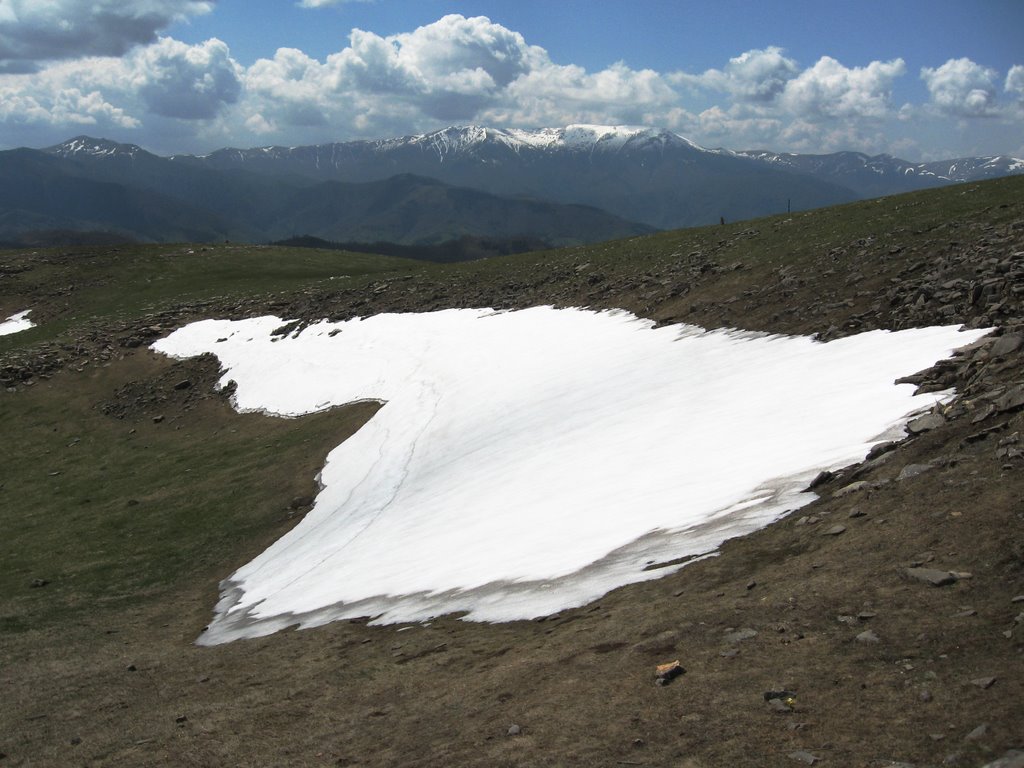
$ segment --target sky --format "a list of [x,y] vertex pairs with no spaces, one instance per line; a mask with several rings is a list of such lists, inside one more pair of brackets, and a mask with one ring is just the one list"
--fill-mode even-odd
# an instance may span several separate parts
[[224,146],[294,145],[418,134],[456,124],[528,129],[582,123],[653,126],[674,131],[704,146],[801,152],[864,151],[919,161],[1001,153],[1024,158],[1024,3],[1019,0],[819,0],[686,2],[682,0],[634,0],[629,3],[567,0],[0,0],[0,149],[47,146],[80,134],[135,143],[160,154],[205,152]]

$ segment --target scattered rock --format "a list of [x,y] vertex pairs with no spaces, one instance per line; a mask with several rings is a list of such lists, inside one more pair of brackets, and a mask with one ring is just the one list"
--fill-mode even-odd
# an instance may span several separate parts
[[830,481],[835,478],[835,472],[824,470],[818,473],[808,486],[808,490],[812,490]]
[[870,449],[865,458],[866,461],[870,461],[895,449],[898,444],[896,441],[887,441],[875,445]]
[[989,729],[988,724],[980,724],[964,737],[964,740],[971,742],[978,741],[986,737]]
[[679,676],[685,673],[685,670],[678,659],[664,664],[658,665],[655,670],[656,679],[656,683],[660,685],[666,685]]
[[983,689],[989,689],[997,680],[997,678],[992,676],[987,676],[985,677],[981,677],[970,680],[970,684]]
[[870,483],[866,481],[856,481],[841,488],[833,493],[833,498],[840,498],[860,491],[869,488]]
[[844,533],[846,530],[845,526],[837,524],[832,526],[826,530],[822,532],[822,535],[831,536],[838,536]]
[[1021,348],[1024,343],[1024,337],[1019,334],[1005,334],[995,339],[989,349],[989,354],[994,357],[1002,357],[1011,354]]
[[189,389],[192,385],[191,381],[187,379],[178,382],[174,385],[174,389],[180,391],[184,390]]
[[925,582],[936,587],[940,587],[950,585],[956,582],[957,578],[952,572],[935,569],[919,567],[913,567],[906,569],[907,575],[914,579]]
[[1002,412],[1006,412],[1015,410],[1024,406],[1024,384],[1016,384],[995,400],[994,405],[997,411]]
[[506,731],[506,735],[512,737],[521,735],[523,729],[517,724],[511,724]]
[[163,422],[165,420],[165,416],[163,415],[158,415],[152,418],[152,420],[154,424],[158,424]]
[[917,434],[935,429],[944,425],[946,420],[941,414],[933,413],[929,413],[914,419],[907,424],[906,429],[911,434]]
[[48,585],[50,582],[49,580],[41,578],[34,578],[30,583],[30,588],[42,588]]
[[992,762],[986,764],[981,768],[1024,768],[1024,750],[1018,750],[1014,749],[1006,752],[1003,756]]
[[766,703],[771,711],[781,714],[787,714],[793,712],[793,706],[790,702],[792,700],[776,699],[771,699]]
[[910,464],[903,468],[897,477],[897,480],[900,481],[915,477],[935,468],[930,464]]
[[857,642],[865,644],[876,644],[880,642],[879,636],[873,630],[866,630],[856,635],[856,640]]
[[741,629],[729,632],[723,637],[724,643],[733,644],[751,639],[757,636],[758,632],[751,628],[741,628]]

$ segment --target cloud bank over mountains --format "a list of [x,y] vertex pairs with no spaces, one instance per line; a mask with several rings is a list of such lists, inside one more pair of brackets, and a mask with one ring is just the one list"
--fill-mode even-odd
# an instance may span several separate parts
[[[76,0],[0,0],[0,124],[9,142],[37,146],[83,130],[141,144],[159,151],[201,151],[222,145],[297,144],[425,132],[444,125],[474,123],[506,127],[537,127],[583,123],[652,125],[672,129],[704,145],[808,152],[850,149],[924,157],[1021,151],[1018,125],[1024,116],[1024,64],[1001,72],[967,58],[955,58],[913,71],[902,58],[850,63],[826,55],[813,62],[799,62],[775,45],[738,53],[719,67],[696,73],[633,68],[621,61],[598,71],[555,61],[546,49],[530,43],[522,34],[483,17],[446,16],[414,30],[387,36],[353,28],[343,48],[320,59],[286,46],[246,67],[233,57],[229,43],[215,38],[190,45],[162,34],[175,22],[216,11],[216,2],[191,0],[101,0],[87,4]],[[893,94],[896,82],[919,76],[927,98],[919,103],[896,103]],[[301,4],[313,14],[330,0],[307,0]]]

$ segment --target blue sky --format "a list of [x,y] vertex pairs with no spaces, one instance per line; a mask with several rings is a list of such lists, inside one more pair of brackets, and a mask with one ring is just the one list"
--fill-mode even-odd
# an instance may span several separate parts
[[895,154],[912,160],[983,154],[1024,154],[1024,3],[1018,0],[846,2],[680,2],[637,0],[628,4],[570,0],[388,0],[339,2],[331,0],[0,0],[0,147],[47,145],[82,132],[137,143],[156,152],[203,152],[221,146],[288,145],[419,133],[457,123],[532,128],[574,123],[641,124],[669,128],[705,146],[823,152],[845,149]]

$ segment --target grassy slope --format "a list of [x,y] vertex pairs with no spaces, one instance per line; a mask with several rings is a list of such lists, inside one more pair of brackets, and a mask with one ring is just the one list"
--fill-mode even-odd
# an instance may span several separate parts
[[[656,764],[773,765],[791,749],[806,748],[848,766],[885,758],[937,762],[956,747],[975,760],[1010,745],[1022,702],[1018,652],[996,635],[1007,622],[981,587],[993,583],[1022,591],[1020,569],[1004,562],[1021,524],[1013,511],[1019,486],[982,454],[961,457],[965,475],[950,475],[931,497],[903,490],[863,500],[870,524],[856,529],[838,502],[828,502],[851,530],[835,546],[811,528],[773,528],[669,579],[619,590],[594,609],[567,612],[560,621],[484,627],[447,620],[406,635],[347,623],[208,650],[189,645],[210,615],[218,581],[294,524],[291,499],[314,492],[313,477],[328,450],[372,414],[370,405],[287,421],[234,413],[211,389],[216,367],[210,360],[177,364],[117,343],[126,328],[210,313],[237,316],[268,311],[314,317],[465,304],[516,306],[544,303],[625,306],[649,317],[793,332],[840,328],[878,303],[875,323],[897,325],[905,318],[881,296],[893,277],[959,243],[970,248],[1024,217],[1022,179],[1010,179],[803,214],[453,266],[435,266],[333,252],[220,246],[207,250],[177,246],[0,254],[0,267],[28,268],[1,277],[0,311],[35,308],[41,328],[0,339],[0,366],[46,344],[73,347],[64,370],[0,396],[0,467],[0,686],[0,751],[18,765],[409,764],[550,765]],[[899,582],[900,565],[923,549],[970,554],[977,580],[955,591],[920,591]],[[867,599],[882,616],[878,651],[853,643],[834,615],[859,610]],[[945,505],[982,505],[1004,538],[980,531],[976,552]],[[793,719],[763,712],[760,691],[792,683],[810,708]],[[719,656],[721,633],[730,626],[755,626],[761,634],[736,660]],[[691,673],[667,690],[650,687],[651,666],[680,655]],[[959,603],[973,604],[982,615],[974,625],[947,626]],[[997,698],[961,681],[985,674],[1001,676]],[[961,736],[983,720],[992,723],[992,740],[961,745]],[[939,713],[915,706],[921,684],[937,691]],[[952,448],[935,440],[910,448],[923,460]],[[502,737],[512,721],[525,724],[524,740]],[[925,735],[937,730],[957,744],[939,744]],[[668,631],[677,637],[639,649]]]

